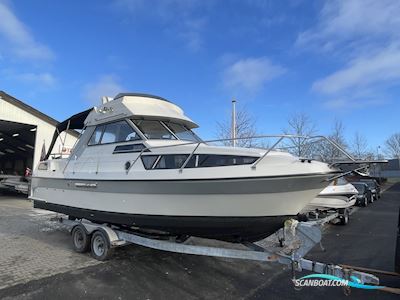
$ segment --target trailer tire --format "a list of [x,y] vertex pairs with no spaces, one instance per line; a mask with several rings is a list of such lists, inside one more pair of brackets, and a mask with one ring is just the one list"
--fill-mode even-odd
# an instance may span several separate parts
[[340,225],[347,225],[349,222],[349,210],[347,209],[343,209],[345,210],[340,211],[340,215],[339,217],[340,221]]
[[71,233],[72,238],[72,242],[74,250],[79,253],[84,253],[88,251],[89,250],[90,242],[90,236],[91,235],[87,234],[85,227],[81,225],[76,225],[73,229]]
[[366,195],[363,199],[362,207],[363,205],[363,207],[367,207],[368,205],[368,198]]
[[91,253],[92,257],[96,259],[96,260],[103,261],[107,260],[112,254],[113,250],[110,246],[110,242],[107,235],[102,231],[98,230],[93,233],[91,240]]

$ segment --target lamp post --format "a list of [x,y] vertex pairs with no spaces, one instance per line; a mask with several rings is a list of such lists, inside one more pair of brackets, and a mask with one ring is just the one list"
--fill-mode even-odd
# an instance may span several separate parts
[[236,147],[236,101],[234,98],[232,101],[232,126],[231,130],[232,142],[233,147]]
[[[379,171],[375,173],[380,176],[378,177],[381,177],[381,165],[379,164],[375,164],[375,169]],[[377,147],[377,160],[381,159],[380,158],[379,155],[379,151],[381,147],[380,145],[378,146]]]
[[377,146],[376,150],[377,149],[376,151],[377,159],[379,159],[379,151],[381,147],[382,146]]

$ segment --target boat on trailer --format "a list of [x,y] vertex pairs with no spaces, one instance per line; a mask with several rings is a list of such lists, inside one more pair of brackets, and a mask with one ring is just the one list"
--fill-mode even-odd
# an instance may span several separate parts
[[330,183],[326,188],[319,193],[319,195],[310,202],[303,211],[317,210],[338,209],[346,209],[351,207],[355,205],[358,192],[356,188],[344,178],[337,178]]
[[[280,228],[285,220],[295,217],[329,184],[328,179],[339,170],[325,163],[296,157],[286,152],[265,149],[216,146],[199,138],[192,130],[198,126],[176,105],[161,97],[144,94],[125,93],[117,95],[114,99],[104,98],[102,105],[75,115],[58,125],[46,159],[39,164],[32,176],[30,197],[34,202],[34,207],[66,214],[72,219],[86,219],[96,223],[113,224],[148,233],[163,233],[176,236],[196,236],[238,242],[259,240],[273,233]],[[61,131],[79,129],[82,133],[68,158],[50,156],[52,149]]]

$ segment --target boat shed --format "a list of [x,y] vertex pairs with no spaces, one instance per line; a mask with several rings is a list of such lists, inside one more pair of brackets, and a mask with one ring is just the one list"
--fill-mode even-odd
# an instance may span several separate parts
[[[21,101],[0,90],[0,174],[24,176],[26,168],[33,169],[44,156],[48,149],[52,141],[53,135],[59,122],[47,115]],[[79,135],[77,131],[69,130],[58,137],[52,152],[52,156],[57,156],[68,155],[76,141]]]

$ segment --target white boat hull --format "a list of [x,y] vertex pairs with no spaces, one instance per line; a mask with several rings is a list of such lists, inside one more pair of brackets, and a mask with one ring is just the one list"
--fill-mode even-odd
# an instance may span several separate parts
[[259,178],[212,180],[170,181],[115,181],[98,181],[33,178],[32,197],[35,207],[63,213],[76,218],[84,218],[97,222],[104,222],[164,231],[173,234],[181,234],[226,239],[250,240],[269,235],[281,227],[285,219],[295,216],[317,195],[326,184],[324,181],[330,174],[321,174],[317,175],[294,176],[279,178]]
[[306,207],[302,212],[304,213],[307,212],[318,210],[325,210],[334,209],[336,210],[349,208],[355,205],[356,203],[356,196],[354,195],[349,198],[345,196],[331,196],[317,197],[312,200]]
[[330,175],[312,175],[271,178],[226,179],[220,180],[144,181],[100,181],[33,178],[32,199],[41,200],[55,204],[95,210],[123,213],[149,215],[196,216],[233,216],[238,217],[295,215],[317,195],[326,183],[322,181]]

